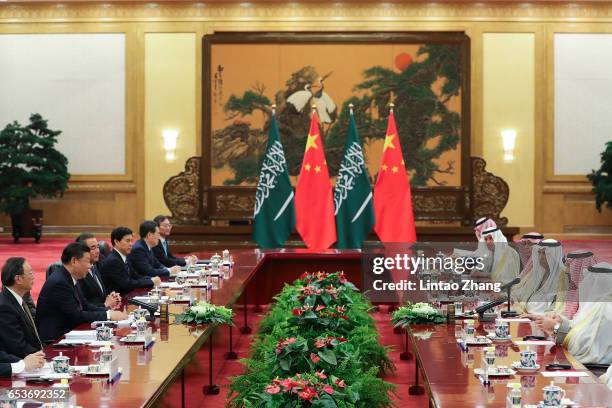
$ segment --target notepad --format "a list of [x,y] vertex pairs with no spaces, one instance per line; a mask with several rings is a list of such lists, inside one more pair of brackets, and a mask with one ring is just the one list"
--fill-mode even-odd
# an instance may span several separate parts
[[542,376],[550,378],[551,377],[588,377],[589,373],[588,372],[580,371],[542,371],[541,374]]
[[527,318],[499,318],[495,320],[499,322],[523,322],[527,323],[532,322]]
[[515,344],[519,346],[523,345],[528,346],[553,346],[556,344],[552,341],[546,340],[530,340],[528,341],[514,341],[514,345]]
[[74,330],[70,332],[65,334],[65,338],[68,340],[96,340],[96,331],[94,330]]

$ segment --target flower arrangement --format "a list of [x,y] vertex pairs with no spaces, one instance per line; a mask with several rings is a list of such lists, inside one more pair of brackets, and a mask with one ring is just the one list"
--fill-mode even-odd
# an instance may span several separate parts
[[175,323],[216,324],[218,325],[223,324],[232,324],[233,312],[231,309],[223,306],[219,306],[205,302],[200,302],[188,308],[182,313],[175,316]]
[[394,387],[379,377],[380,372],[395,369],[388,357],[388,350],[379,344],[373,320],[368,313],[372,306],[341,273],[317,273],[303,275],[291,285],[286,285],[282,292],[275,297],[276,302],[262,322],[258,335],[253,343],[251,357],[244,360],[245,370],[243,375],[233,378],[230,388],[231,399],[228,406],[235,408],[250,407],[389,407],[391,403],[388,393]]
[[411,324],[428,323],[440,324],[446,322],[445,316],[438,310],[427,303],[417,303],[415,304],[409,303],[405,306],[399,308],[393,313],[391,321],[395,326],[405,327]]

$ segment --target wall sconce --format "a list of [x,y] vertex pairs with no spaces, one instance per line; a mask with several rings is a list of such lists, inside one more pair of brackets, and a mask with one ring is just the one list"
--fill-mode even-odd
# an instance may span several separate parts
[[162,133],[163,143],[163,147],[166,153],[165,156],[165,160],[168,162],[173,162],[175,159],[175,153],[177,145],[177,140],[179,132],[175,129],[165,129]]
[[516,141],[517,132],[513,129],[507,129],[501,131],[502,141],[503,142],[504,160],[506,162],[512,162],[514,159],[514,152]]

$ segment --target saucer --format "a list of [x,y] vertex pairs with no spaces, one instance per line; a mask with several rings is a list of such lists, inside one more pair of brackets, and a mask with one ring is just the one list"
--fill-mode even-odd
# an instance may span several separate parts
[[536,372],[540,369],[540,365],[536,364],[535,367],[523,367],[520,362],[513,362],[512,365],[512,367],[518,371],[523,372]]
[[[502,372],[498,371],[498,367],[489,367],[488,374],[489,377],[497,377],[512,376],[516,374],[515,370],[509,369],[508,369]],[[480,368],[476,368],[475,370],[474,368],[474,373],[478,375],[484,375],[484,370]]]
[[483,339],[486,341],[479,341],[475,338],[467,338],[464,340],[460,339],[457,339],[458,342],[462,342],[466,345],[473,346],[484,345],[488,345],[493,344],[491,340],[487,338]]
[[512,341],[512,336],[502,337],[497,337],[494,333],[490,333],[485,336],[493,341]]

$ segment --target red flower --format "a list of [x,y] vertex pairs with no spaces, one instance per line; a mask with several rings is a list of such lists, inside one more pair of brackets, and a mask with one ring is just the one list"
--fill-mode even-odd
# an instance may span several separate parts
[[318,348],[326,347],[327,343],[326,339],[317,339],[315,342],[315,347]]
[[295,338],[290,338],[284,341],[284,345],[292,344],[296,342],[298,340]]
[[320,361],[320,357],[317,355],[313,353],[311,353],[310,356],[311,361],[316,364],[317,363]]
[[337,379],[336,378],[335,383],[339,388],[344,388],[345,386],[345,384],[344,380]]
[[268,394],[272,394],[272,395],[276,394],[280,392],[280,387],[278,386],[272,385],[268,385],[265,390]]
[[345,320],[348,320],[348,316],[344,315],[340,315],[339,317]]
[[326,307],[322,305],[318,305],[315,310],[317,312],[318,312],[326,308]]
[[347,339],[343,337],[340,337],[335,339],[338,340],[340,342],[346,342],[347,340]]
[[332,387],[328,385],[326,385],[323,387],[323,391],[330,395],[333,394],[334,391]]
[[309,276],[308,272],[304,272],[300,277],[300,280],[302,280]]
[[322,372],[320,372],[316,371],[315,374],[319,379],[323,380],[327,378],[327,376]]
[[294,316],[298,316],[302,315],[303,311],[302,310],[298,308],[294,308],[292,311],[292,313]]

